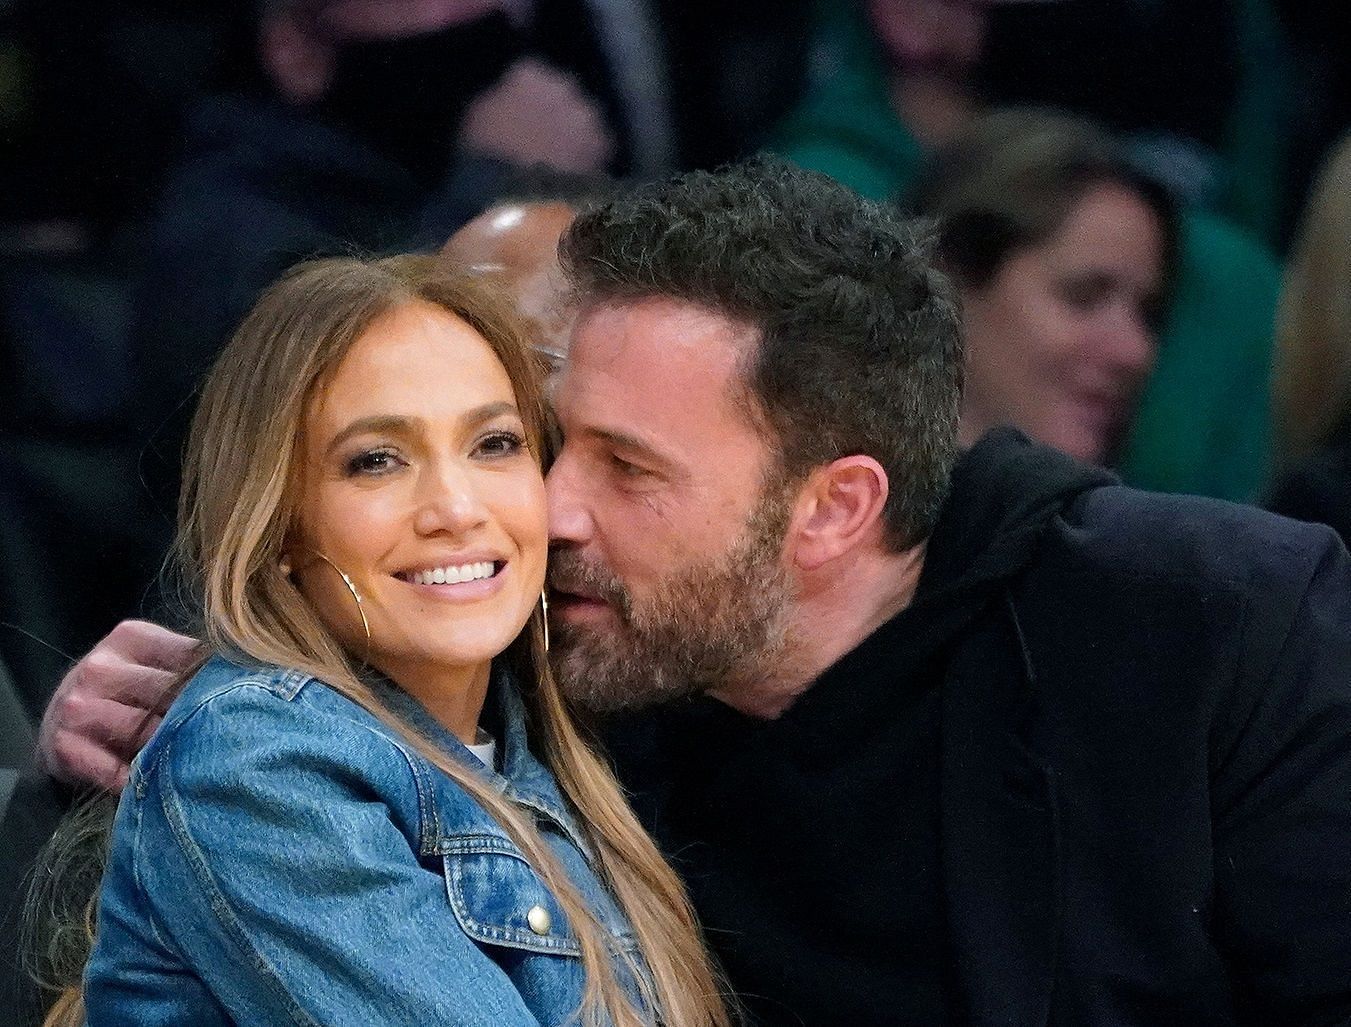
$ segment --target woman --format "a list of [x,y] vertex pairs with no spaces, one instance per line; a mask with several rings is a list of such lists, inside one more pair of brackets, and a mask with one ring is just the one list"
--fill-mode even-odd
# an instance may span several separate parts
[[209,659],[186,684],[134,767],[116,816],[84,991],[89,1023],[554,1024],[581,1012],[581,1023],[725,1024],[727,1020],[681,887],[634,819],[610,774],[575,729],[543,659],[548,637],[542,591],[547,540],[542,471],[546,416],[539,371],[512,319],[475,283],[449,274],[431,258],[399,257],[376,261],[334,260],[301,265],[264,295],[211,372],[193,428],[180,511],[179,559],[202,608]]
[[1112,139],[1081,119],[1035,111],[1006,111],[979,118],[965,135],[931,161],[914,198],[915,212],[938,219],[938,256],[961,288],[969,359],[960,436],[968,445],[994,425],[1010,423],[1039,440],[1086,461],[1110,464],[1130,422],[1141,390],[1154,363],[1158,322],[1177,246],[1173,212],[1163,192],[1135,171]]

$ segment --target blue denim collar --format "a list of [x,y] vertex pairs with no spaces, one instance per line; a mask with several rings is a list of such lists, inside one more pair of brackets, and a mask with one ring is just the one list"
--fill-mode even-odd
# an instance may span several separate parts
[[593,853],[551,771],[541,763],[528,744],[526,710],[516,679],[504,668],[494,665],[485,706],[497,709],[500,735],[497,739],[500,768],[485,767],[457,736],[433,717],[420,702],[385,678],[379,677],[369,682],[374,692],[388,709],[461,764],[487,780],[497,790],[513,801],[553,821],[589,859]]

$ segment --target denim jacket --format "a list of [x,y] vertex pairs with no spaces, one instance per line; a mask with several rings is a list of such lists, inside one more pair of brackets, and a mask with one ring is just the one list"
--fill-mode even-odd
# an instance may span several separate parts
[[[134,765],[116,815],[98,919],[97,942],[85,978],[89,1024],[342,1024],[547,1025],[566,1023],[579,1006],[584,983],[576,938],[558,903],[501,828],[469,795],[372,715],[309,675],[275,668],[246,668],[215,657],[190,681]],[[619,947],[634,953],[632,929],[595,872],[586,841],[550,772],[528,751],[520,696],[505,676],[496,674],[488,701],[498,712],[500,774],[488,769],[408,695],[383,684],[381,697],[438,745],[532,815],[548,844]]]

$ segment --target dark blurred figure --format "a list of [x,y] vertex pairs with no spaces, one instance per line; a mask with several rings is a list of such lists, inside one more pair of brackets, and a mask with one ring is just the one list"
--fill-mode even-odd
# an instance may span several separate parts
[[1274,511],[1303,520],[1329,524],[1351,545],[1351,138],[1348,134],[1333,151],[1315,185],[1293,248],[1282,301],[1278,337],[1276,390],[1279,436],[1285,472],[1279,479],[1269,504]]
[[217,71],[238,17],[226,6],[195,0],[126,0],[97,4],[82,0],[12,0],[0,6],[0,186],[6,198],[0,209],[0,249],[49,253],[92,244],[148,210],[173,151],[178,108]]
[[1288,183],[1292,209],[1290,219],[1293,223],[1308,189],[1329,151],[1351,126],[1351,9],[1344,0],[1271,0],[1290,35],[1301,75],[1298,102],[1294,109],[1293,137],[1289,165]]
[[461,224],[494,195],[513,165],[545,162],[579,172],[605,168],[616,144],[598,104],[571,76],[521,52],[521,42],[506,11],[490,0],[372,3],[359,0],[267,4],[257,24],[257,61],[234,88],[203,99],[189,120],[187,153],[168,183],[154,222],[148,264],[136,304],[137,377],[145,386],[145,428],[152,431],[169,417],[169,428],[154,437],[155,463],[166,503],[174,495],[184,416],[176,416],[231,329],[264,285],[297,260],[318,254],[394,248],[447,221]]
[[1226,125],[1238,84],[1238,31],[1233,0],[1189,0],[1185,3],[1161,3],[1156,0],[1062,0],[1008,4],[992,7],[988,46],[980,69],[984,91],[996,103],[1059,107],[1097,120],[1119,134],[1138,140],[1138,159],[1147,159],[1152,173],[1166,181],[1187,202],[1209,202],[1218,196],[1225,174]]
[[[1209,214],[1185,207],[1180,218],[1176,287],[1162,326],[1157,361],[1117,466],[1130,485],[1248,501],[1266,481],[1270,442],[1270,351],[1280,271],[1270,255],[1249,237]],[[860,0],[860,4],[832,8],[819,37],[817,76],[802,107],[782,125],[775,149],[801,164],[826,173],[874,198],[905,197],[913,189],[927,150],[951,140],[986,103],[983,60],[995,26],[991,12],[1012,18],[1013,8],[1070,26],[1081,24],[1077,1],[1010,4],[999,0]],[[1116,57],[1102,48],[1109,38],[1088,36],[1073,44],[1108,64]],[[1037,53],[1036,60],[1058,62],[1064,54]]]
[[130,292],[140,248],[139,218],[150,208],[173,152],[178,109],[214,74],[234,17],[227,8],[191,0],[129,0],[101,5],[75,0],[14,0],[0,6],[0,227],[0,482],[0,657],[8,663],[25,711],[36,719],[68,661],[61,653],[79,651],[138,604],[159,560],[158,547],[146,545],[138,527],[147,515],[137,475],[134,387],[129,358]]
[[938,260],[960,286],[967,345],[967,373],[959,438],[968,446],[996,425],[1008,424],[1083,461],[1110,465],[1132,420],[1141,390],[1156,358],[1158,315],[1164,304],[1177,242],[1174,211],[1165,191],[1134,168],[1120,145],[1090,122],[1052,113],[1014,110],[981,116],[930,160],[915,195],[915,212],[938,219]]
[[[723,72],[729,44],[712,39],[702,62],[679,62],[691,15],[676,5],[540,0],[535,5],[478,0],[275,0],[259,16],[255,66],[233,88],[203,100],[189,122],[189,152],[170,180],[156,216],[149,265],[136,306],[137,377],[147,385],[145,430],[153,436],[153,476],[165,507],[175,490],[177,458],[186,417],[175,413],[262,285],[298,259],[326,253],[434,245],[479,212],[521,167],[543,163],[567,172],[651,175],[667,171],[687,150],[681,112],[704,111],[713,137],[728,120],[711,101],[734,99],[735,90],[706,84]],[[753,3],[750,25],[765,25],[766,8]],[[787,102],[786,87],[751,106]],[[728,15],[734,26],[747,16]]]

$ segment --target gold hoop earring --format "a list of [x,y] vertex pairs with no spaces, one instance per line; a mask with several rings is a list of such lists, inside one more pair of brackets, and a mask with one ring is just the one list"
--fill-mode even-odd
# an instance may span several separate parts
[[549,652],[550,646],[548,616],[548,605],[545,590],[541,590],[541,619],[543,631],[543,640],[544,650],[546,654]]
[[367,616],[364,610],[364,603],[362,598],[351,578],[333,561],[322,553],[316,550],[311,550],[315,556],[327,564],[338,574],[355,601],[361,620],[366,639],[367,663],[369,655],[372,637]]

